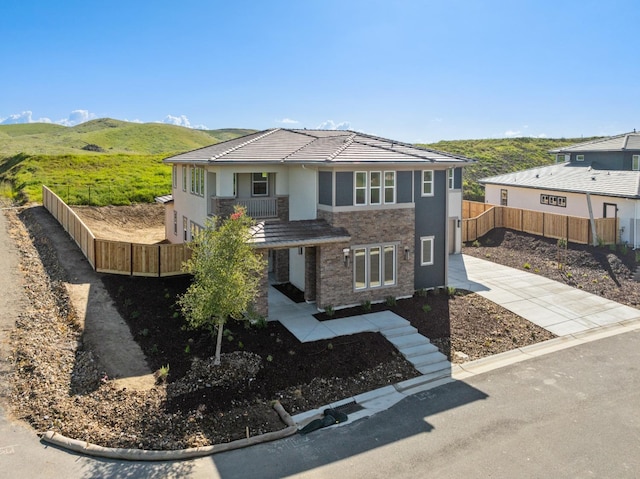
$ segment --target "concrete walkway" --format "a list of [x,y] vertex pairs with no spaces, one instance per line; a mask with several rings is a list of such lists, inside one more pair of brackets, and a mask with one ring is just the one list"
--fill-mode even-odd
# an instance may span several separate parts
[[640,310],[624,305],[546,278],[542,276],[508,267],[467,255],[450,255],[449,260],[449,285],[474,292],[559,336],[579,333],[601,327],[624,323],[640,319]]

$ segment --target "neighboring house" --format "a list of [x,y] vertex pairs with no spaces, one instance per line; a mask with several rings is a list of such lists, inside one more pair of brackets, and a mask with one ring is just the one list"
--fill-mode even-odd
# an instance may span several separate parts
[[556,164],[481,179],[480,183],[485,184],[485,203],[590,218],[619,218],[620,241],[640,248],[640,133],[633,132],[578,144],[549,151],[556,157]]
[[[357,305],[364,301],[382,301],[389,296],[398,298],[412,295],[415,290],[447,285],[447,253],[459,252],[461,247],[462,167],[472,161],[466,158],[350,131],[270,129],[164,159],[173,169],[173,194],[158,200],[166,204],[166,238],[173,243],[188,242],[209,216],[228,216],[236,204],[246,206],[248,214],[258,222],[254,232],[254,243],[269,259],[269,270],[274,282],[290,282],[304,292],[307,301],[316,301],[318,308]],[[262,314],[266,314],[266,273],[264,291],[256,306]]]

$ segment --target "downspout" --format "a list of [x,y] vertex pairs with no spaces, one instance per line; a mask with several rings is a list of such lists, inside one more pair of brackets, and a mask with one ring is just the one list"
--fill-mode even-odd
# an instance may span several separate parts
[[591,230],[592,234],[592,246],[597,246],[598,242],[597,233],[594,219],[593,214],[591,202],[590,193],[586,192],[586,197],[588,206],[588,210],[590,219]]

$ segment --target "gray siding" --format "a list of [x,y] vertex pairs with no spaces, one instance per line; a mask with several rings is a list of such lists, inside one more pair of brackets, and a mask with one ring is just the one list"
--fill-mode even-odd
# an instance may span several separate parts
[[333,176],[332,172],[320,171],[318,176],[319,186],[319,204],[325,205],[332,206],[333,202],[333,186],[332,182]]
[[[415,272],[415,289],[439,287],[445,285],[446,249],[446,228],[447,224],[446,211],[446,199],[448,192],[447,170],[435,170],[434,175],[434,196],[426,197],[421,197],[422,185],[422,171],[414,171],[415,205],[415,252],[414,256]],[[427,266],[421,266],[421,246],[420,237],[434,236],[434,264]]]
[[354,172],[336,172],[336,206],[352,206],[354,203]]
[[455,168],[454,171],[454,189],[462,189],[462,175],[463,169],[461,168]]
[[410,203],[413,201],[412,180],[413,172],[409,171],[397,171],[397,186],[396,197],[397,203]]
[[615,170],[621,170],[626,169],[631,170],[631,156],[629,156],[629,162],[628,167],[625,167],[625,154],[622,152],[586,152],[584,155],[584,161],[580,162],[576,160],[577,155],[584,153],[571,153],[571,163],[577,166],[584,166],[586,167],[591,166],[596,169]]

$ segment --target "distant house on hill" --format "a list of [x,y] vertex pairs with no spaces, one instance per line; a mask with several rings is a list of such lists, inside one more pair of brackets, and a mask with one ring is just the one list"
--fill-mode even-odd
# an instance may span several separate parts
[[[268,256],[270,271],[275,282],[290,282],[304,292],[306,301],[315,301],[319,308],[357,305],[364,301],[383,301],[387,296],[410,297],[416,289],[446,286],[448,253],[461,251],[462,169],[471,159],[351,131],[269,129],[164,159],[173,169],[173,194],[158,200],[166,204],[166,235],[171,243],[189,242],[208,216],[228,216],[236,205],[245,206],[249,215],[259,222],[255,230],[255,245]],[[264,312],[267,303],[257,306]]]
[[555,155],[556,164],[481,179],[480,183],[485,185],[485,203],[590,218],[619,218],[620,240],[636,248],[640,247],[640,133],[633,132],[564,147],[549,151]]

